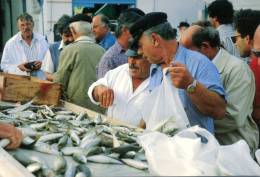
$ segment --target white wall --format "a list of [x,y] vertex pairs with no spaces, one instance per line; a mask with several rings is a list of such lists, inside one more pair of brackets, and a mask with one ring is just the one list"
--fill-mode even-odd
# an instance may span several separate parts
[[72,0],[45,0],[44,3],[43,7],[44,25],[44,33],[47,37],[49,42],[53,42],[54,37],[53,33],[53,29],[54,25],[63,14],[66,14],[70,16],[72,15]]
[[38,0],[26,0],[26,7],[27,12],[33,16],[35,24],[34,29],[34,31],[44,35],[47,37],[49,43],[52,43],[54,40],[53,27],[54,25],[63,14],[72,15],[72,0],[44,0],[43,6],[42,9],[40,7],[37,1]]
[[161,11],[166,12],[168,16],[168,20],[172,25],[175,29],[178,25],[180,21],[186,21],[190,23],[199,20],[199,17],[201,17],[201,12],[205,7],[205,2],[202,0],[137,0],[137,7],[141,9],[147,13],[150,12],[157,11]]

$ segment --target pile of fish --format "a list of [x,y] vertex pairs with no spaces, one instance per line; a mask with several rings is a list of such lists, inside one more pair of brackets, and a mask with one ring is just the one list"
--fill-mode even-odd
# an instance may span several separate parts
[[[21,148],[25,149],[28,151],[17,150],[10,153],[20,162],[27,167],[28,170],[38,176],[64,176],[90,176],[91,173],[87,166],[87,162],[105,163],[114,164],[125,164],[138,169],[147,170],[147,163],[143,151],[136,141],[137,136],[143,132],[140,130],[123,126],[113,126],[105,122],[100,114],[92,118],[83,112],[77,115],[61,107],[49,107],[45,105],[38,106],[32,105],[32,101],[18,107],[11,104],[0,104],[0,121],[12,123],[22,131],[24,137]],[[48,154],[52,156],[52,160],[44,160],[38,156],[32,156],[28,150],[32,150]],[[63,156],[71,156],[80,165],[69,166]],[[9,141],[3,138],[0,142],[2,147],[8,145]]]
[[[10,152],[17,160],[27,167],[28,170],[37,176],[49,176],[82,177],[91,176],[91,172],[88,166],[88,162],[115,164],[124,164],[142,170],[147,170],[148,166],[143,150],[136,141],[137,137],[144,132],[140,129],[121,126],[111,125],[104,120],[100,114],[95,117],[90,117],[85,113],[76,114],[61,107],[49,107],[45,105],[32,105],[32,101],[20,106],[0,102],[0,121],[12,123],[22,131],[24,137],[21,148],[15,151]],[[171,135],[176,132],[171,123],[167,123],[162,126],[160,131]],[[78,163],[71,164],[63,157],[70,156]],[[9,142],[6,138],[0,141],[0,146],[7,146]],[[42,152],[34,155],[33,151]]]

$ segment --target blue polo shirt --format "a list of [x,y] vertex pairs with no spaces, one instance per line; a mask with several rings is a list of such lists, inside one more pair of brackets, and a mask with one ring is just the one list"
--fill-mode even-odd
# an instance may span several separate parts
[[112,34],[110,33],[112,32],[108,32],[104,38],[99,42],[100,47],[101,46],[106,50],[108,50],[113,44],[114,46],[114,44],[116,40],[115,36]]
[[[221,83],[221,79],[217,69],[213,63],[205,56],[195,51],[192,51],[186,48],[179,44],[174,61],[176,61],[185,65],[195,80],[196,80],[210,90],[216,92],[221,96],[225,97],[225,92],[223,87]],[[214,129],[213,118],[205,116],[199,112],[195,105],[194,106],[184,89],[179,89],[179,95],[183,105],[185,111],[190,122],[191,126],[198,125],[206,129],[212,133],[214,133]],[[163,76],[162,69],[159,65],[153,64],[152,66],[151,64],[149,89],[152,90],[161,83]]]

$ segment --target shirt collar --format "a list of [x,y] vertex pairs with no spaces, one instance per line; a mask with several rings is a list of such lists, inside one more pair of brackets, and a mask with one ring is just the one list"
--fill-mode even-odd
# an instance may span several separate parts
[[88,36],[82,36],[78,37],[75,41],[76,42],[81,41],[85,41],[93,43],[95,42],[94,39]]
[[221,51],[223,49],[220,48],[218,52],[215,56],[212,61],[213,63],[219,60]]
[[[22,37],[22,35],[20,31],[18,34],[18,41],[20,42],[24,41]],[[34,34],[33,32],[32,35],[33,36],[32,39],[32,43],[37,40],[37,39]]]
[[65,45],[63,41],[63,39],[60,43],[58,50],[62,50],[63,49]]

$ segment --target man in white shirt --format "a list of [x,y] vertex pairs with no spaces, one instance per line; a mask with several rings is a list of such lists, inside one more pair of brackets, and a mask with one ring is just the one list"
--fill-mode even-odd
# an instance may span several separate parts
[[17,18],[17,25],[20,31],[14,36],[8,40],[4,48],[3,54],[1,62],[1,68],[4,72],[12,74],[23,75],[27,75],[36,76],[44,80],[44,73],[40,70],[43,58],[44,58],[45,54],[48,49],[48,44],[44,37],[38,33],[34,33],[33,30],[34,24],[32,16],[26,13],[24,13]]
[[114,69],[107,72],[104,77],[95,82],[89,87],[88,94],[92,102],[108,109],[107,116],[110,117],[119,119],[131,124],[135,126],[139,126],[142,119],[142,113],[141,109],[146,109],[141,106],[143,99],[144,101],[145,94],[143,94],[148,88],[150,67],[150,63],[145,59],[142,56],[138,55],[136,51],[130,49],[125,53],[128,57],[128,63],[120,66]]

